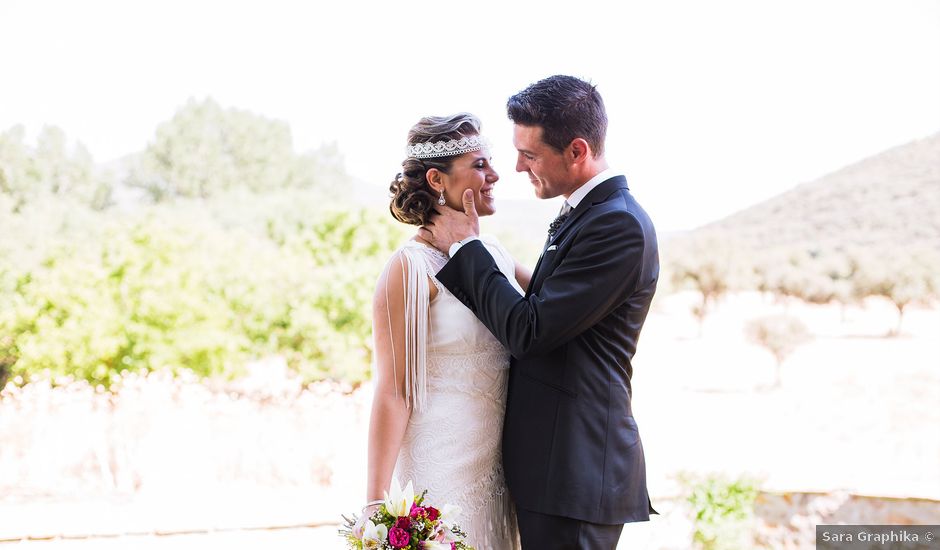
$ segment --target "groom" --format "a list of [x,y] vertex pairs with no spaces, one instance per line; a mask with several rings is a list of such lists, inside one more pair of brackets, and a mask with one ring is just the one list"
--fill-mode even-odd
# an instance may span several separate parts
[[525,549],[615,549],[625,522],[647,521],[652,510],[647,493],[644,454],[631,406],[631,360],[656,287],[659,269],[656,235],[651,220],[630,194],[625,177],[607,166],[604,148],[607,118],[603,101],[593,85],[571,76],[553,76],[537,82],[508,100],[508,116],[514,123],[514,144],[518,151],[516,170],[527,173],[538,198],[566,197],[561,213],[550,226],[545,246],[524,298],[512,288],[478,238],[478,223],[472,192],[464,194],[464,213],[443,207],[420,235],[451,256],[436,278],[471,310],[510,351],[513,355],[503,436],[503,459],[507,483],[516,505],[522,543]]

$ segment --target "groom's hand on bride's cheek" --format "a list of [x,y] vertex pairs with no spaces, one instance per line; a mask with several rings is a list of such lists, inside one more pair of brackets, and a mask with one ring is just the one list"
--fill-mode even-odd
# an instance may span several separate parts
[[462,196],[464,208],[463,212],[446,206],[437,206],[431,219],[425,226],[419,229],[419,236],[429,242],[436,248],[446,253],[452,244],[472,236],[479,236],[479,225],[478,216],[475,206],[472,189],[467,189]]
[[464,208],[463,213],[467,218],[471,219],[474,224],[478,222],[479,217],[475,207],[475,202],[473,190],[469,188],[463,191],[462,199]]
[[447,246],[455,242],[479,235],[479,217],[475,205],[473,190],[468,188],[462,194],[463,211],[457,210],[447,207],[437,210],[445,210],[441,215],[446,224],[450,241]]
[[463,210],[457,210],[448,206],[435,206],[435,213],[432,217],[432,222],[435,227],[434,233],[441,233],[453,238],[453,243],[468,237],[479,235],[479,216],[475,207],[474,195],[473,190],[468,188],[464,192],[462,196]]

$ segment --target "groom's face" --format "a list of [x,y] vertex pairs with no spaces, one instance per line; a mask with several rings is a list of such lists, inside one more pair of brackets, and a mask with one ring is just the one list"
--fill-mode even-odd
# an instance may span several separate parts
[[551,198],[561,195],[567,196],[570,192],[571,177],[563,154],[557,151],[542,140],[543,128],[538,126],[528,126],[515,124],[513,141],[518,153],[517,157],[516,172],[526,172],[538,198],[545,199]]

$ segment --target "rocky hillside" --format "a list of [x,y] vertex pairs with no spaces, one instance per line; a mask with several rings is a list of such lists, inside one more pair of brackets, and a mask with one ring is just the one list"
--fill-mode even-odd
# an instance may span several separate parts
[[813,250],[840,248],[855,246],[877,249],[887,249],[913,244],[940,248],[940,132],[931,136],[896,147],[848,166],[721,220],[704,226],[693,232],[723,234],[756,248],[798,247]]

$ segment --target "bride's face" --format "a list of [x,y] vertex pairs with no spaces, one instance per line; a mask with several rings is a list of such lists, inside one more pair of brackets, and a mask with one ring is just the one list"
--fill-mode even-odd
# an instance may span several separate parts
[[463,212],[462,194],[468,188],[473,189],[475,208],[480,216],[492,215],[495,211],[495,199],[492,193],[499,176],[491,165],[491,157],[487,149],[466,153],[455,159],[447,174],[442,174],[442,179],[445,189],[444,195],[447,206]]

